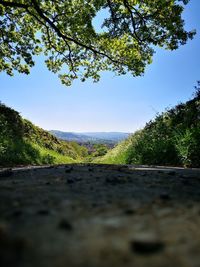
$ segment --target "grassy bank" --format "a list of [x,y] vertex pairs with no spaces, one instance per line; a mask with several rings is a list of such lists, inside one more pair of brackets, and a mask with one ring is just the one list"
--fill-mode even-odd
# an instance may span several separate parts
[[76,143],[67,142],[59,140],[48,132],[36,126],[29,121],[22,118],[18,112],[0,103],[0,166],[12,166],[16,165],[39,164],[57,164],[62,163],[81,162],[87,154],[87,149],[81,146]]
[[102,163],[135,164],[160,165],[164,165],[192,167],[200,167],[200,88],[198,88],[193,98],[185,103],[181,103],[173,108],[167,110],[161,114],[157,115],[155,119],[147,123],[145,127],[141,130],[136,132],[125,141],[121,143],[103,157],[99,158],[98,162]]

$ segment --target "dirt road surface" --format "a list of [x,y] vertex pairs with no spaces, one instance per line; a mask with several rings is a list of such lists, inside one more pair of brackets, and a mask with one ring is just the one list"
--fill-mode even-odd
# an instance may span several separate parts
[[120,267],[124,266],[129,267],[200,267],[200,169],[189,169],[135,166],[78,164],[70,165],[5,169],[0,169],[0,267]]

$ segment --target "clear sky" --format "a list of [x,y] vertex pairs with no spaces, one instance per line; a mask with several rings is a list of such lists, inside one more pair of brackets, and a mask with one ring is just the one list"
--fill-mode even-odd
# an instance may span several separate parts
[[89,81],[82,83],[76,80],[71,87],[67,87],[63,86],[57,76],[48,71],[45,66],[42,58],[38,58],[35,66],[32,70],[29,76],[17,74],[12,78],[3,73],[0,74],[0,101],[20,112],[23,117],[28,119],[38,126],[48,130],[53,129],[65,131],[83,132],[96,131],[119,131],[132,132],[144,126],[146,122],[155,117],[156,113],[164,111],[166,107],[171,107],[180,102],[188,100],[192,95],[196,81],[200,79],[200,0],[191,0],[185,9],[184,16],[187,30],[197,29],[197,34],[194,39],[174,52],[158,49],[154,57],[153,63],[147,67],[146,72],[143,77],[135,78],[128,75],[118,77],[111,73],[104,73],[99,83],[93,83]]

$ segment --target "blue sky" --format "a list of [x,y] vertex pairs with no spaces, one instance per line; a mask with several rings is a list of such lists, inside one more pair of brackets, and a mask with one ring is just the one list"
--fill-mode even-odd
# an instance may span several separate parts
[[147,69],[143,77],[135,78],[129,75],[116,77],[113,73],[104,73],[99,83],[93,83],[89,80],[84,83],[77,81],[70,87],[62,86],[57,76],[48,71],[45,66],[42,58],[38,58],[35,66],[32,70],[29,76],[17,74],[12,78],[3,73],[0,74],[0,101],[20,112],[23,117],[29,119],[35,124],[47,130],[54,129],[65,131],[83,132],[96,131],[117,131],[132,132],[144,126],[146,122],[155,117],[156,113],[164,111],[166,107],[171,107],[180,102],[188,100],[192,95],[197,80],[200,80],[200,22],[199,18],[200,8],[200,0],[191,0],[185,9],[184,16],[187,30],[197,29],[197,34],[194,39],[175,51],[166,51],[161,49],[157,49],[153,62]]

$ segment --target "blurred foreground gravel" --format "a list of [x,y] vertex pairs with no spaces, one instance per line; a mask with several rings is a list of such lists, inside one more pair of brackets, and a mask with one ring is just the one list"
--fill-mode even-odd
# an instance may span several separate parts
[[155,167],[112,165],[73,164],[68,165],[28,168],[4,169],[0,170],[0,267],[111,267],[126,266],[147,267],[200,267],[200,170]]

